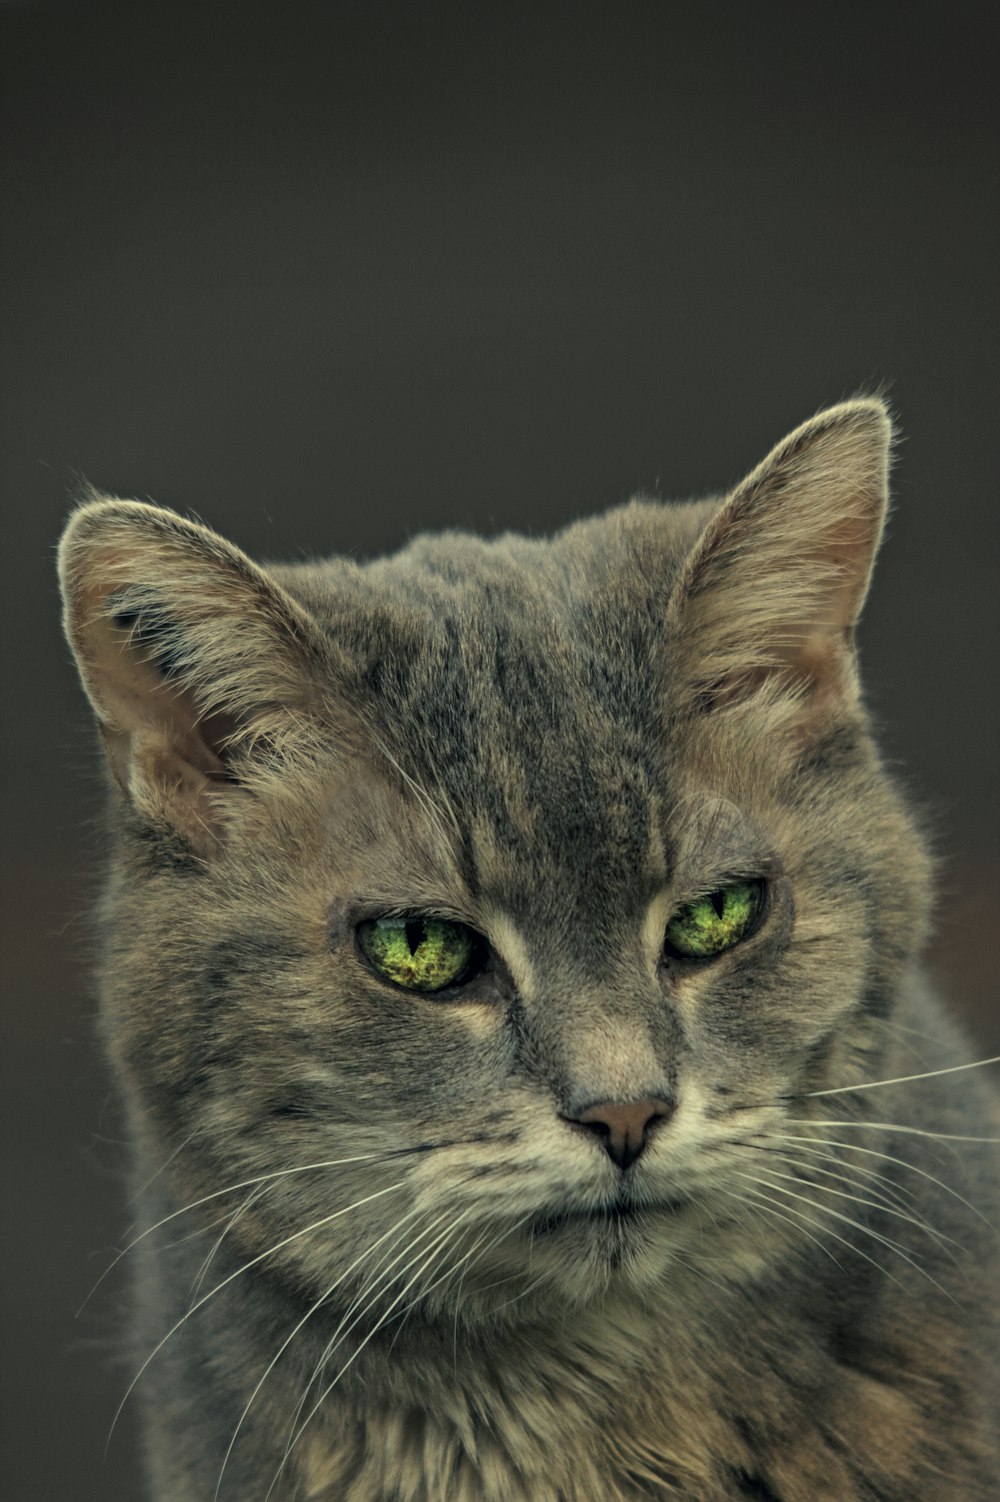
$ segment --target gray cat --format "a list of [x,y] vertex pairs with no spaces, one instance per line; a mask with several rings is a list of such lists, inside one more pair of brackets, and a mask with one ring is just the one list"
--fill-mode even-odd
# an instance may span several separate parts
[[73,515],[60,550],[67,632],[101,730],[113,779],[114,860],[103,906],[102,1020],[134,1140],[141,1223],[136,1245],[136,1393],[144,1404],[149,1493],[157,1502],[636,1502],[643,1498],[975,1502],[992,1496],[999,1468],[997,1240],[988,1226],[998,1112],[984,1081],[921,975],[929,896],[925,849],[878,755],[859,690],[852,638],[885,517],[890,421],[877,399],[831,407],[793,433],[727,498],[675,506],[639,501],[542,539],[424,536],[390,559],[261,568],[211,531],[151,505],[94,497]]

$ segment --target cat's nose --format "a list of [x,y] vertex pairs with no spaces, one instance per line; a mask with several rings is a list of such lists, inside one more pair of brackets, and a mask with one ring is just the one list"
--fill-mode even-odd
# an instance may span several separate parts
[[633,1102],[603,1101],[566,1114],[564,1119],[591,1131],[601,1139],[604,1149],[619,1168],[626,1169],[642,1154],[655,1125],[668,1119],[674,1112],[674,1104],[662,1098],[645,1098]]

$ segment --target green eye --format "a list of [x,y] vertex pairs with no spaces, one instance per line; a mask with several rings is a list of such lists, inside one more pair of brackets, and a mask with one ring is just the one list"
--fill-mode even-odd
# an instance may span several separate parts
[[438,918],[418,917],[387,917],[362,922],[357,929],[358,940],[363,953],[376,971],[399,987],[422,992],[436,992],[469,977],[482,942],[474,931],[462,924]]
[[743,940],[754,930],[762,909],[764,888],[760,880],[735,883],[695,899],[679,908],[668,923],[666,931],[666,949],[672,954],[686,958],[712,958]]

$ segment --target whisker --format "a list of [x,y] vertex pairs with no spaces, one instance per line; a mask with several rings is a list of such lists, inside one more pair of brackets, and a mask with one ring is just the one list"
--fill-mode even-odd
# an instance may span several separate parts
[[217,1502],[228,1463],[245,1421],[258,1395],[283,1354],[308,1321],[315,1315],[340,1284],[344,1282],[357,1267],[368,1258],[378,1245],[397,1232],[402,1224],[417,1212],[411,1208],[400,1220],[360,1254],[325,1290],[320,1297],[297,1323],[275,1353],[253,1390],[239,1418],[225,1453],[213,1496],[213,1502]]
[[[781,1215],[783,1211],[776,1208],[781,1204],[786,1215],[814,1226],[825,1235],[831,1237],[867,1261],[898,1287],[903,1291],[904,1285],[879,1262],[859,1247],[823,1223],[790,1205],[783,1205],[783,1202],[774,1200],[768,1195],[762,1195],[759,1189],[754,1196],[758,1201],[762,1199],[769,1205],[773,1207],[772,1213]],[[774,1188],[779,1193],[788,1193],[779,1187],[771,1185],[766,1187]],[[752,1180],[760,1185],[765,1181]],[[823,1247],[826,1252],[832,1257],[827,1248]],[[811,1240],[816,1241],[816,1237],[810,1237]],[[833,1261],[838,1260],[834,1256]],[[821,1247],[823,1243],[818,1243]],[[837,1266],[841,1266],[838,1261]],[[823,1208],[814,1206],[814,1208]]]
[[[914,1191],[890,1181],[885,1173],[851,1162],[847,1162],[840,1156],[822,1148],[798,1144],[791,1154],[768,1148],[764,1150],[805,1169],[841,1180],[876,1197],[887,1208],[893,1208],[906,1215],[915,1214],[913,1205]],[[837,1165],[835,1169],[819,1167],[815,1162],[803,1163],[798,1155],[804,1153],[810,1158]],[[749,1144],[755,1148],[759,1145]]]
[[[465,1280],[468,1274],[477,1263],[473,1261],[466,1260],[462,1269],[455,1295],[452,1326],[453,1364],[453,1369],[456,1381],[458,1377],[458,1330],[462,1296]],[[484,1253],[489,1243],[488,1233],[484,1231],[480,1236],[474,1246],[473,1251],[482,1249]]]
[[[373,1305],[380,1286],[391,1280],[392,1269],[411,1254],[416,1246],[449,1216],[447,1211],[436,1217],[387,1262],[391,1247],[376,1264],[377,1276],[368,1279],[348,1306],[321,1353],[304,1387],[299,1401],[290,1418],[285,1452],[281,1465],[285,1464],[296,1427],[312,1386],[319,1379],[326,1364],[334,1350],[364,1316],[365,1311]],[[392,1227],[397,1233],[416,1212],[412,1210]]]
[[[203,1133],[204,1128],[195,1128],[170,1154],[165,1160],[139,1187],[129,1198],[126,1202],[126,1206],[131,1206],[141,1197],[180,1154],[199,1135]],[[226,1135],[220,1131],[219,1136]]]
[[376,1265],[379,1274],[365,1282],[345,1312],[324,1351],[321,1360],[322,1366],[341,1342],[364,1318],[367,1312],[372,1308],[380,1292],[393,1283],[393,1271],[400,1263],[411,1257],[416,1247],[448,1219],[451,1212],[444,1211],[429,1222],[393,1257],[388,1262],[384,1256]]
[[379,1190],[370,1195],[319,1220],[285,1238],[258,1255],[226,1277],[220,1284],[198,1299],[162,1338],[145,1360],[132,1380],[113,1417],[106,1445],[106,1451],[118,1420],[132,1392],[151,1362],[172,1336],[178,1332],[191,1316],[230,1283],[266,1259],[298,1239],[329,1224],[344,1215],[374,1200],[403,1187],[405,1183],[401,1182]]
[[949,1185],[926,1170],[908,1161],[871,1148],[867,1148],[854,1143],[841,1143],[836,1140],[794,1136],[789,1134],[781,1134],[784,1140],[802,1143],[815,1143],[882,1159],[909,1170],[919,1175],[954,1197],[990,1229],[994,1229],[987,1217],[974,1205]]
[[268,1186],[258,1186],[251,1190],[238,1209],[225,1219],[224,1227],[204,1259],[192,1283],[189,1294],[189,1304],[196,1299],[210,1268],[226,1237],[242,1217],[265,1192]]
[[[843,1212],[810,1197],[785,1188],[783,1184],[773,1182],[769,1180],[754,1178],[754,1182],[788,1198],[798,1200],[823,1214],[833,1216],[896,1251],[903,1253],[907,1250],[902,1244],[886,1234],[877,1232]],[[786,1179],[790,1177],[764,1167],[763,1171],[777,1177]],[[804,1185],[804,1180],[796,1180],[800,1185]],[[814,1189],[820,1186],[811,1185]]]
[[[893,1215],[906,1221],[940,1242],[947,1243],[954,1247],[961,1247],[960,1243],[929,1226],[923,1219],[893,1207],[884,1201],[881,1202],[829,1186],[812,1185],[816,1188],[824,1188],[826,1192],[852,1201],[860,1205],[875,1209],[881,1213]],[[788,1174],[766,1167],[765,1171],[777,1177],[801,1184],[811,1182],[796,1175]],[[812,1171],[825,1174],[840,1179],[844,1182],[852,1182],[842,1176],[823,1169],[814,1167]],[[783,1154],[783,1161],[795,1163],[795,1159]]]
[[[753,1213],[748,1201],[742,1196],[737,1194],[731,1188],[721,1185],[715,1187],[735,1201],[742,1209],[746,1209],[749,1213],[746,1217],[741,1213],[729,1207],[727,1213],[731,1218],[737,1222],[747,1235],[748,1240],[754,1241],[756,1232],[759,1228],[759,1220]],[[718,1216],[713,1209],[712,1214],[713,1225],[718,1226],[720,1222]],[[694,1263],[685,1263],[690,1267],[694,1268]],[[682,1256],[679,1252],[674,1255]]]
[[946,1046],[942,1038],[936,1038],[926,1032],[901,1024],[894,1020],[883,1017],[880,1021],[882,1028],[896,1035],[902,1043],[920,1062],[925,1067],[929,1067],[929,1061],[925,1054],[927,1050],[910,1041],[914,1038],[920,1039],[924,1045],[929,1044],[934,1046],[934,1054],[939,1054]]
[[428,1254],[390,1306],[376,1322],[332,1380],[324,1389],[286,1448],[284,1456],[263,1500],[268,1502],[293,1450],[315,1416],[346,1372],[368,1344],[385,1324],[397,1306],[410,1290],[434,1258],[440,1244],[449,1240],[461,1223],[461,1217],[459,1222],[445,1228],[432,1243]]
[[[531,1283],[526,1286],[520,1293],[498,1305],[494,1305],[490,1310],[491,1317],[502,1310],[510,1307],[528,1296],[546,1283],[552,1281],[555,1276],[554,1270],[550,1268],[541,1274]],[[490,1286],[499,1286],[499,1284]]]
[[461,840],[462,826],[450,802],[441,788],[436,789],[443,795],[444,811],[424,786],[406,771],[385,743],[384,739],[366,719],[366,728],[382,755],[412,792],[433,825],[446,850],[455,848],[455,839]]
[[[418,1295],[393,1316],[393,1322],[398,1322],[398,1327],[390,1347],[390,1351],[394,1346],[405,1323],[413,1309],[435,1289],[447,1283],[459,1270],[463,1268],[480,1248],[482,1244],[482,1238],[478,1238],[459,1260],[450,1264],[434,1280],[423,1287]],[[467,1211],[456,1220],[453,1230],[457,1233],[471,1217],[471,1211]],[[460,1239],[456,1233],[454,1238],[456,1242]]]
[[[676,1263],[683,1267],[685,1271],[707,1282],[713,1287],[719,1290],[724,1294],[728,1292],[725,1284],[718,1279],[711,1276],[704,1267],[699,1266],[696,1262],[691,1260],[680,1251],[674,1251],[673,1256]],[[740,1222],[746,1230],[747,1222],[740,1216]]]
[[[839,1154],[826,1150],[821,1146],[803,1145],[813,1139],[795,1138],[775,1133],[775,1140],[784,1143],[792,1142],[798,1145],[793,1149],[797,1154],[805,1153],[811,1158],[819,1158],[822,1162],[835,1164],[842,1171],[846,1182],[858,1183],[858,1176],[864,1180],[874,1181],[874,1185],[860,1185],[870,1192],[885,1197],[887,1203],[894,1203],[900,1208],[906,1210],[910,1208],[909,1203],[913,1200],[915,1191],[889,1180],[885,1172],[844,1160]],[[781,1157],[786,1156],[780,1149],[755,1142],[749,1141],[744,1144],[754,1151],[763,1152]],[[814,1171],[831,1173],[832,1169],[822,1170],[818,1169]],[[818,1143],[825,1139],[814,1139]],[[851,1179],[845,1177],[849,1172]]]
[[[496,1234],[491,1238],[488,1231],[478,1238],[468,1253],[457,1263],[453,1265],[452,1273],[463,1267],[459,1285],[460,1289],[468,1272],[489,1252],[493,1251],[506,1239],[513,1235],[531,1219],[531,1211],[508,1226],[499,1228]],[[514,1280],[514,1274],[480,1287],[478,1291],[480,1294]],[[456,1305],[454,1331],[455,1359],[457,1363],[457,1327],[459,1310]],[[544,1281],[549,1274],[542,1274],[537,1282]],[[507,1305],[496,1306],[501,1308]]]
[[164,1226],[183,1215],[190,1213],[219,1198],[261,1184],[302,1173],[313,1172],[358,1162],[389,1161],[408,1152],[420,1149],[404,1149],[382,1154],[367,1154],[354,1157],[295,1166],[254,1177],[212,1192],[168,1214],[139,1234],[117,1253],[107,1268],[103,1271],[77,1312],[77,1317],[120,1261],[146,1239]]
[[929,1281],[952,1303],[957,1302],[938,1281],[910,1255],[908,1250],[893,1239],[875,1230],[841,1211],[817,1202],[807,1196],[795,1193],[778,1184],[769,1184],[765,1181],[754,1179],[757,1184],[765,1184],[777,1193],[786,1197],[798,1200],[823,1214],[829,1215],[850,1225],[893,1251]]
[[896,1084],[923,1080],[1000,1063],[1000,1055],[978,1060],[972,1062],[895,1078],[809,1092],[805,1092],[807,1098],[852,1093]]
[[[803,1231],[801,1225],[788,1214],[774,1207],[776,1203],[768,1198],[765,1205],[764,1199],[754,1192],[738,1194],[733,1190],[722,1188],[722,1192],[734,1199],[742,1206],[749,1208],[752,1204],[764,1214],[769,1214],[792,1226],[797,1235],[804,1235],[832,1260],[841,1271],[845,1271],[842,1264],[824,1243],[807,1231]],[[827,1234],[834,1234],[816,1222],[809,1222],[815,1224]],[[809,1219],[798,1212],[800,1219]],[[844,1245],[852,1245],[845,1241]]]
[[787,1121],[792,1124],[839,1128],[843,1127],[867,1130],[880,1130],[894,1132],[947,1142],[961,1142],[987,1144],[1000,1144],[1000,1137],[975,1136],[945,1133],[893,1123],[885,1123],[862,1120],[795,1118],[788,1117]]

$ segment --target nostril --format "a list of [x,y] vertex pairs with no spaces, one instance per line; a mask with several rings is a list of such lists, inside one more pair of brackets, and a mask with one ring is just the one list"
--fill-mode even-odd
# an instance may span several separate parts
[[671,1117],[675,1108],[673,1102],[661,1097],[648,1097],[634,1102],[602,1101],[566,1114],[563,1119],[588,1130],[600,1138],[605,1150],[619,1168],[626,1169],[641,1155],[655,1126]]

